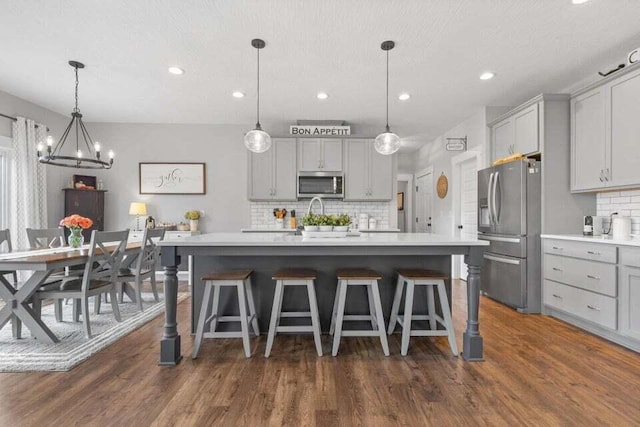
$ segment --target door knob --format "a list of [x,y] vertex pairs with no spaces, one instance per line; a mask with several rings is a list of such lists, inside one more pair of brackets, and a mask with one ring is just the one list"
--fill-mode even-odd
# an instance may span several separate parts
[[458,225],[458,229],[462,230],[463,229],[463,225]]

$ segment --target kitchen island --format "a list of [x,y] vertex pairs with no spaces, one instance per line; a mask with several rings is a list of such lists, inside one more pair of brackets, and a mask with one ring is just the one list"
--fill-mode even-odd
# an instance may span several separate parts
[[[180,337],[177,331],[177,269],[183,257],[191,256],[193,260],[192,317],[192,330],[198,315],[203,292],[200,277],[206,272],[217,269],[235,269],[246,268],[254,270],[252,280],[261,330],[266,330],[275,286],[270,275],[279,268],[313,268],[319,273],[316,282],[317,297],[323,330],[328,329],[337,283],[335,272],[337,268],[371,268],[385,276],[380,282],[380,292],[386,320],[389,314],[395,286],[397,268],[429,268],[451,274],[451,255],[463,255],[468,266],[467,295],[468,303],[467,326],[463,336],[463,359],[473,361],[483,360],[483,342],[479,330],[478,314],[480,289],[480,271],[487,242],[423,233],[368,233],[357,237],[313,239],[279,233],[212,233],[169,241],[160,242],[162,263],[165,273],[165,322],[160,351],[160,365],[175,365],[181,360]],[[354,298],[347,302],[347,312],[357,312],[366,308],[366,296],[364,292],[360,299]],[[300,295],[285,295],[284,306],[295,306],[303,301]],[[415,306],[417,311],[421,306],[416,295]],[[227,303],[231,311],[238,303]],[[447,290],[450,298],[451,288],[448,282]],[[220,299],[225,304],[223,294]]]

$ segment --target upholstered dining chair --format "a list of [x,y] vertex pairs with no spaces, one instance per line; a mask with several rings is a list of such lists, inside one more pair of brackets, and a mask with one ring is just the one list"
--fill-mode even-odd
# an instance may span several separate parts
[[[11,242],[10,231],[7,229],[3,230],[0,230],[0,253],[5,253],[12,252],[12,244]],[[8,275],[12,275],[12,282],[13,286],[17,288],[18,282],[17,275],[16,271],[0,271],[0,275],[4,276]]]
[[88,257],[82,277],[72,277],[63,279],[58,289],[46,289],[36,292],[34,299],[34,310],[39,316],[41,309],[41,301],[47,299],[59,300],[69,298],[79,300],[87,339],[92,337],[89,318],[89,310],[88,306],[89,298],[95,296],[99,297],[105,293],[109,293],[111,297],[111,304],[114,316],[117,321],[121,321],[116,295],[115,285],[119,269],[126,249],[129,229],[123,231],[107,232],[93,231],[89,247]]
[[139,310],[143,311],[141,291],[143,281],[150,278],[151,287],[155,302],[159,301],[156,282],[156,268],[158,264],[160,252],[160,247],[156,245],[158,241],[163,240],[165,233],[165,228],[157,228],[155,229],[144,229],[143,238],[140,250],[136,259],[134,268],[120,269],[117,280],[119,284],[126,283],[134,283],[136,295],[136,300]]

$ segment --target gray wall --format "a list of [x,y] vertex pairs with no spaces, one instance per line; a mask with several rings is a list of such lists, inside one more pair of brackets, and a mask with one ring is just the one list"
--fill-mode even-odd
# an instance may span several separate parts
[[[242,138],[247,129],[247,125],[204,125],[91,123],[87,126],[94,140],[100,141],[105,149],[113,149],[116,154],[113,169],[95,174],[103,181],[106,193],[105,229],[115,229],[134,226],[135,220],[128,215],[129,204],[134,201],[143,201],[147,203],[148,213],[159,221],[180,222],[185,211],[194,209],[204,211],[205,215],[201,220],[201,229],[207,232],[236,231],[249,223],[249,204],[246,197],[247,161],[247,152]],[[204,162],[206,166],[206,195],[140,195],[138,185],[138,162]]]

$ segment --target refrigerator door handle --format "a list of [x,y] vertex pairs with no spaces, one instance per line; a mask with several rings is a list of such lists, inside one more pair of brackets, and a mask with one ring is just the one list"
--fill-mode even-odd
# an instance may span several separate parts
[[517,259],[505,258],[495,256],[486,254],[484,254],[484,259],[485,259],[501,263],[509,264],[514,265],[520,265],[521,261]]
[[499,172],[496,171],[495,174],[493,181],[492,198],[492,203],[491,203],[493,210],[494,223],[497,224],[499,221],[499,209],[497,209],[497,195],[496,197],[497,192],[499,177]]
[[521,243],[521,239],[520,238],[516,238],[500,237],[496,236],[480,235],[478,238],[481,240],[495,241],[499,242],[512,243]]
[[490,226],[494,224],[493,213],[491,198],[492,192],[492,188],[494,173],[493,171],[490,175],[487,190],[487,202],[489,213]]

